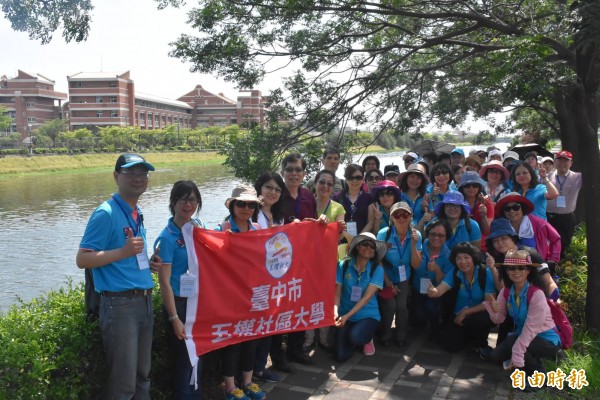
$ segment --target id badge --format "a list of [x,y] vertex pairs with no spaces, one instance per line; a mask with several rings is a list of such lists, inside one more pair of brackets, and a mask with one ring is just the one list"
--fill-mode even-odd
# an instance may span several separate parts
[[139,270],[143,270],[148,269],[150,268],[149,261],[147,254],[146,248],[145,246],[143,252],[136,255]]
[[362,287],[358,286],[352,286],[351,299],[351,301],[359,301],[362,296]]
[[196,277],[192,274],[187,273],[180,276],[180,297],[191,297],[195,296],[197,292]]
[[427,294],[428,292],[429,285],[431,281],[429,278],[420,278],[420,294]]
[[564,196],[559,195],[556,199],[556,204],[557,208],[566,208],[566,197]]
[[399,267],[398,265],[398,269],[400,280],[400,282],[403,282],[407,280],[407,278],[406,269],[404,265],[400,265]]
[[358,232],[357,231],[357,224],[355,221],[351,221],[346,223],[346,229],[349,234],[353,236],[357,236]]

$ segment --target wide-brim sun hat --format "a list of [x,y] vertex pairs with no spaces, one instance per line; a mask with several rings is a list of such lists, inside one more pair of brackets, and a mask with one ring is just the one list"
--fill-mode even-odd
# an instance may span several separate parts
[[496,160],[492,160],[482,167],[482,168],[479,173],[480,177],[484,179],[486,172],[490,169],[495,169],[501,171],[504,176],[504,180],[508,180],[510,175],[509,171],[504,167],[501,161]]
[[464,199],[463,194],[457,191],[448,191],[444,196],[443,200],[436,205],[435,210],[435,214],[438,215],[441,208],[446,204],[451,204],[460,205],[465,211],[468,215],[470,212],[470,208],[468,204]]
[[506,254],[503,263],[496,263],[495,266],[525,266],[536,267],[536,268],[541,266],[541,264],[532,262],[530,253],[526,250],[509,250]]
[[468,171],[464,173],[463,173],[461,177],[461,180],[458,186],[460,188],[468,184],[476,183],[476,184],[480,185],[481,189],[483,190],[485,183],[480,177],[478,173],[474,171]]
[[481,168],[483,161],[478,155],[470,155],[465,159],[465,163],[463,164],[467,165],[470,162],[472,162],[476,164]]
[[371,193],[373,197],[375,200],[378,198],[380,190],[389,189],[393,190],[396,195],[396,199],[400,199],[401,195],[401,191],[399,187],[397,186],[395,182],[388,180],[383,180],[376,185],[371,188]]
[[506,204],[511,203],[520,203],[524,214],[530,214],[534,209],[534,205],[530,200],[516,192],[510,192],[505,196],[500,199],[496,204],[494,210],[495,218],[501,218],[505,216],[502,209]]
[[398,179],[399,182],[403,182],[403,180],[407,178],[408,174],[413,173],[417,174],[422,176],[424,180],[428,183],[429,182],[429,178],[426,173],[426,168],[422,165],[419,163],[415,163],[408,166],[407,170],[401,173]]
[[505,218],[495,218],[490,225],[490,234],[486,238],[486,244],[488,249],[493,248],[492,240],[499,237],[506,236],[512,237],[515,243],[518,243],[519,239],[517,234],[511,224],[509,220]]
[[377,240],[375,236],[370,232],[363,232],[353,238],[348,249],[348,254],[352,254],[355,247],[362,242],[367,241],[373,241],[376,245],[376,264],[379,264],[384,257],[387,251],[387,245],[385,242]]
[[233,189],[231,197],[225,201],[225,205],[228,209],[231,203],[231,202],[235,200],[237,201],[254,202],[262,206],[262,201],[257,195],[256,189],[254,187],[247,185],[239,185]]

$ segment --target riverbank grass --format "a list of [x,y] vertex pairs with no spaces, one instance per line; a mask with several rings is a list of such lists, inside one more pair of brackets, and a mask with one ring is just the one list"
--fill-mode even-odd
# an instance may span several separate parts
[[[57,155],[26,157],[28,156],[15,156],[0,158],[0,177],[7,177],[28,174],[67,173],[88,172],[92,170],[104,170],[113,168],[119,153],[99,153],[97,154]],[[183,165],[213,165],[220,164],[226,159],[215,152],[151,152],[142,154],[146,160],[156,166]]]

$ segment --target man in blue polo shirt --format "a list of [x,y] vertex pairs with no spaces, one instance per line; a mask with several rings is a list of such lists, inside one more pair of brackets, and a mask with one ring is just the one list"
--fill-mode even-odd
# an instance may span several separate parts
[[93,213],[86,227],[76,259],[78,267],[92,270],[96,292],[100,293],[99,325],[109,373],[104,395],[105,399],[150,399],[150,380],[151,350],[153,330],[153,309],[151,295],[153,284],[147,253],[146,234],[141,211],[137,205],[140,196],[146,191],[149,171],[154,171],[154,167],[137,154],[122,154],[117,160],[113,174],[118,190],[111,198],[100,205]]

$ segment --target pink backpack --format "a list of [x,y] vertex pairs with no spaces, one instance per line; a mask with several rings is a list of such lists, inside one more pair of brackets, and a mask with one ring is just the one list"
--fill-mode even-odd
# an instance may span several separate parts
[[[547,303],[550,309],[553,320],[556,326],[555,329],[561,340],[562,349],[567,349],[571,347],[573,343],[573,329],[565,313],[558,303],[546,297]],[[529,305],[531,297],[535,291],[540,289],[532,285],[530,285],[527,292],[526,297],[527,304]],[[503,294],[506,301],[508,301],[509,290],[505,288]]]

